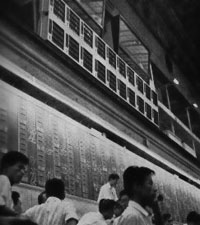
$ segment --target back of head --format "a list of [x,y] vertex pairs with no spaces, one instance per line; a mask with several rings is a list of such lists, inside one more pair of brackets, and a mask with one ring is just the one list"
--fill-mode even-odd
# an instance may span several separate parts
[[118,174],[114,173],[113,173],[109,175],[108,179],[109,181],[112,180],[119,180],[119,178],[120,178]]
[[116,217],[122,216],[120,215],[123,213],[124,209],[119,200],[115,202],[114,211],[115,218]]
[[196,211],[192,211],[188,213],[187,218],[187,220],[186,218],[188,225],[189,223],[200,224],[200,213],[199,215]]
[[121,190],[123,191],[120,191],[119,196],[119,201],[123,208],[123,209],[127,208],[129,202],[129,198],[128,194],[125,190]]
[[49,197],[56,197],[62,200],[65,198],[65,187],[64,182],[60,179],[54,178],[49,180],[48,180],[45,185],[46,196]]
[[119,199],[120,199],[124,196],[128,196],[128,192],[127,194],[126,190],[121,190],[119,193]]
[[16,151],[11,151],[9,152],[4,155],[3,156],[1,160],[1,171],[2,171],[7,168],[12,166],[19,162],[25,164],[23,165],[28,165],[29,161],[29,160],[25,155],[20,152]]
[[146,179],[149,175],[154,175],[155,173],[154,171],[146,167],[129,166],[126,170],[125,170],[123,175],[124,189],[127,193],[130,198],[133,194],[133,192],[132,188],[134,184],[141,185],[143,185]]
[[109,219],[112,218],[114,209],[114,207],[116,203],[114,200],[106,199],[101,199],[99,203],[99,212],[103,215],[105,219]]
[[46,192],[44,191],[42,192],[38,195],[38,204],[41,204],[45,202],[46,200]]
[[12,198],[14,205],[16,205],[18,201],[19,197],[20,199],[20,194],[18,192],[14,191],[12,191]]

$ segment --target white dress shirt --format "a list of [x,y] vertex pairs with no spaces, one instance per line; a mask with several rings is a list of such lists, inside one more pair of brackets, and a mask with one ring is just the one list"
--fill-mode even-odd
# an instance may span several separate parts
[[90,213],[86,213],[86,214],[82,216],[77,225],[107,225],[106,221],[101,213],[97,212],[88,212]]
[[119,200],[118,199],[116,192],[116,189],[110,185],[109,181],[108,183],[104,184],[100,189],[100,190],[97,202],[99,203],[101,199],[110,199],[115,201]]
[[11,209],[13,205],[11,196],[12,190],[10,182],[7,176],[3,175],[0,175],[0,206],[5,206]]
[[40,205],[37,205],[27,210],[23,215],[27,217],[35,222],[39,225],[63,225],[70,219],[78,219],[76,212],[76,211],[71,203],[64,200],[60,200],[59,198],[53,197],[49,197],[46,201],[46,202]]
[[152,218],[146,210],[140,205],[134,201],[130,200],[128,206],[123,213],[122,216],[118,222],[118,225],[152,225]]

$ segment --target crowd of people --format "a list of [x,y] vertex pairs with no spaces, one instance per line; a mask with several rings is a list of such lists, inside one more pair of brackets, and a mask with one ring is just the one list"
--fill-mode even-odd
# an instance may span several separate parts
[[[12,186],[19,183],[22,179],[29,161],[27,157],[21,153],[16,151],[11,151],[3,155],[1,162],[0,187],[0,224],[3,225],[154,225],[173,225],[173,219],[171,214],[167,213],[162,213],[159,206],[159,202],[163,200],[162,196],[158,194],[154,186],[152,177],[156,174],[154,171],[146,167],[130,166],[124,171],[123,180],[124,189],[119,194],[119,199],[116,190],[116,186],[120,178],[118,174],[110,174],[108,178],[108,182],[101,187],[97,201],[98,205],[98,212],[89,212],[85,214],[80,218],[77,215],[76,210],[72,202],[67,199],[65,195],[65,187],[64,182],[60,179],[55,178],[47,180],[44,191],[39,194],[38,199],[38,204],[23,212],[22,210],[19,192],[12,191]],[[194,211],[191,211],[186,218],[187,225],[200,225],[200,214]]]

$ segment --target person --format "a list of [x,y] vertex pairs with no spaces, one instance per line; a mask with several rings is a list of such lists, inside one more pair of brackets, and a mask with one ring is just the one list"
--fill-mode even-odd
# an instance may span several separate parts
[[24,216],[39,224],[40,225],[57,225],[61,224],[72,225],[76,225],[78,220],[77,216],[76,211],[73,206],[70,202],[64,200],[65,196],[65,187],[64,182],[60,179],[54,178],[49,180],[48,180],[45,185],[45,189],[47,198],[46,202],[39,205],[34,206],[26,211],[23,215]]
[[121,190],[123,191],[120,191],[119,196],[119,200],[116,202],[121,205],[120,206],[116,205],[114,211],[115,217],[113,221],[113,225],[117,225],[121,219],[122,219],[124,210],[126,209],[128,205],[129,199],[127,192],[125,190]]
[[121,190],[123,191],[120,191],[119,196],[119,201],[123,208],[124,211],[127,207],[129,202],[129,198],[127,192],[125,190]]
[[110,199],[116,201],[118,200],[117,193],[116,195],[116,190],[115,188],[119,179],[119,175],[114,173],[112,174],[110,174],[108,178],[108,182],[101,187],[100,190],[97,202],[99,203],[101,199]]
[[121,205],[120,206],[116,205],[114,211],[115,217],[113,221],[113,225],[117,225],[121,219],[122,219],[124,210],[126,209],[128,205],[129,199],[127,192],[125,190],[121,190],[123,191],[120,191],[119,196],[119,200],[116,202]]
[[124,209],[119,200],[115,203],[114,210],[114,219],[120,217],[122,214],[124,210]]
[[123,175],[124,187],[124,188],[128,195],[130,200],[128,206],[123,213],[123,215],[118,224],[119,225],[131,225],[135,224],[140,225],[151,225],[152,223],[152,219],[151,217],[145,208],[147,206],[151,206],[156,196],[156,190],[154,189],[152,177],[155,173],[154,171],[146,167],[139,167],[129,166],[125,171]]
[[162,215],[162,217],[163,225],[173,225],[173,221],[170,213],[166,213]]
[[114,212],[114,207],[116,203],[114,200],[106,199],[101,199],[99,203],[99,212],[91,212],[87,213],[81,217],[77,225],[107,225],[106,220],[108,220],[112,219]]
[[0,173],[1,171],[0,180],[0,215],[3,216],[16,216],[17,214],[12,208],[13,203],[12,202],[12,197],[11,191],[12,193],[11,187],[15,184],[19,184],[22,179],[25,173],[26,167],[29,163],[29,159],[23,154],[19,152],[15,151],[11,151],[2,156],[1,163]]
[[38,195],[38,203],[39,205],[46,202],[47,196],[46,198],[46,193],[47,192],[43,191]]
[[22,212],[22,204],[20,198],[20,194],[18,192],[14,191],[12,191],[12,197],[13,205],[13,209],[17,214],[21,214]]
[[[152,217],[153,224],[158,225],[164,225],[163,216],[161,212],[161,203],[163,202],[164,198],[162,194],[158,194],[156,198],[154,200],[152,205],[150,206],[152,207],[146,207],[146,210],[153,214],[153,219]],[[170,213],[169,215],[171,216]]]
[[187,225],[199,225],[200,223],[200,213],[199,215],[196,211],[193,211],[189,212],[186,219],[187,223]]

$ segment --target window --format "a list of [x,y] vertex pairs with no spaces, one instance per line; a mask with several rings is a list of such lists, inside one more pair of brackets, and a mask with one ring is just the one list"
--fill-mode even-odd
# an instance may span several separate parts
[[144,114],[144,100],[139,96],[137,96],[137,101],[138,109],[140,112]]
[[118,85],[119,93],[122,98],[126,99],[126,87],[125,83],[120,80],[118,80]]
[[109,86],[112,90],[116,92],[116,77],[112,72],[108,70],[107,73],[107,78],[109,82]]
[[103,82],[105,83],[106,81],[106,70],[104,65],[97,60],[95,60],[95,71],[96,69],[98,79],[99,79]]
[[93,58],[92,56],[86,49],[82,48],[82,52],[83,66],[91,72],[93,71]]
[[136,76],[136,82],[138,90],[139,90],[142,94],[144,90],[143,85],[143,81],[140,77]]
[[96,36],[95,40],[95,44],[97,48],[97,52],[101,57],[105,59],[105,46],[106,46],[104,42],[99,38]]
[[128,92],[129,100],[130,104],[135,107],[135,95],[134,91],[133,91],[129,88],[128,87]]

